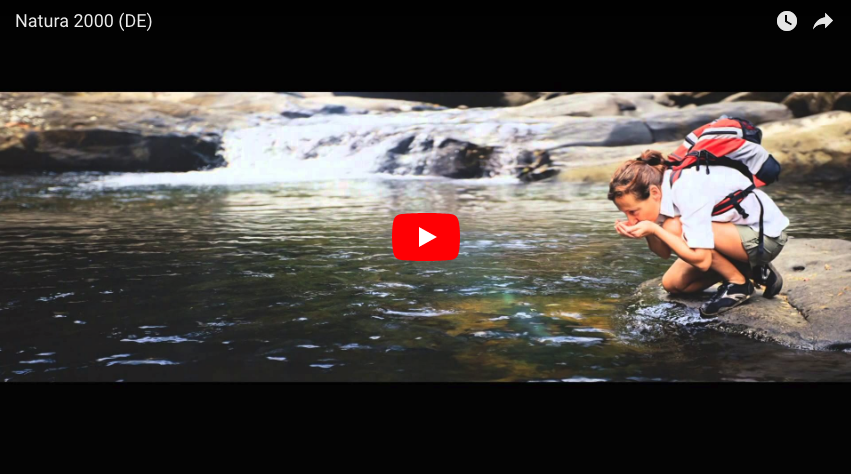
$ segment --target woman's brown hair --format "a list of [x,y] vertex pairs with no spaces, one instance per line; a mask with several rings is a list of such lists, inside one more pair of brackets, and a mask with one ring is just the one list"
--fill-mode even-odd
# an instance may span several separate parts
[[665,169],[664,160],[662,153],[654,150],[646,150],[639,158],[626,161],[616,170],[610,183],[610,189],[608,195],[608,199],[613,201],[617,198],[630,193],[638,200],[646,200],[650,195],[650,186],[655,185],[661,189],[662,181]]

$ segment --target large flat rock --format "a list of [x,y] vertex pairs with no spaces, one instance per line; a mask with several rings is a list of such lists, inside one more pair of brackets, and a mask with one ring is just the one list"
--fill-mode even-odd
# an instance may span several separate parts
[[[722,331],[744,334],[759,340],[774,342],[792,348],[810,350],[843,350],[851,353],[851,242],[837,239],[790,239],[787,245],[773,263],[785,280],[779,295],[772,299],[763,298],[759,289],[746,303],[711,320],[708,326]],[[690,308],[696,312],[701,304],[715,291],[715,286],[698,295],[682,296],[670,296],[661,286],[661,278],[656,278],[641,285],[637,293],[649,304],[660,302],[673,302]]]

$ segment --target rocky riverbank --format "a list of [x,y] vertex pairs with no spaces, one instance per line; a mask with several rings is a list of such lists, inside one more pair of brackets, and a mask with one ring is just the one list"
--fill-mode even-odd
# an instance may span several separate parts
[[269,127],[293,132],[275,143],[280,152],[305,160],[331,155],[343,160],[355,155],[370,157],[371,172],[401,175],[428,175],[455,178],[479,178],[510,174],[524,181],[551,179],[606,181],[617,164],[649,148],[670,152],[689,131],[723,114],[745,117],[764,129],[764,144],[784,166],[783,179],[797,179],[817,175],[824,178],[847,178],[851,153],[851,113],[839,110],[847,107],[848,93],[505,93],[500,102],[484,96],[475,96],[482,104],[503,103],[516,106],[464,107],[464,97],[433,97],[459,107],[390,98],[358,97],[366,93],[137,93],[0,93],[0,172],[122,171],[191,171],[227,166],[224,138],[227,132],[254,127]]
[[[745,303],[708,321],[708,327],[721,331],[746,335],[753,338],[803,350],[851,351],[851,279],[851,242],[837,239],[790,239],[785,248],[773,263],[785,280],[779,295],[771,299],[762,298],[760,289]],[[685,297],[669,295],[661,286],[661,277],[642,284],[638,290],[639,306],[644,307],[666,302],[680,305],[697,314],[699,306],[714,292],[715,286],[700,294]]]

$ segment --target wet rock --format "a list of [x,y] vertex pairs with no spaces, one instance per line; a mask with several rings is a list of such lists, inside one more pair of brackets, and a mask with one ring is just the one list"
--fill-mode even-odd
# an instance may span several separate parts
[[727,97],[720,101],[723,103],[729,102],[756,101],[762,101],[780,103],[793,92],[740,92]]
[[599,93],[582,93],[537,100],[520,107],[511,108],[504,110],[504,116],[527,117],[558,117],[563,116],[582,117],[626,116],[639,117],[652,113],[658,113],[673,110],[659,102],[665,100],[652,93],[634,93],[603,92]]
[[799,118],[835,110],[851,111],[851,92],[794,92],[784,99],[782,103],[788,107],[793,112],[794,116]]
[[733,102],[729,103],[704,105],[690,109],[684,109],[646,115],[644,119],[651,132],[654,140],[659,142],[681,140],[695,129],[724,115],[744,118],[758,125],[770,122],[786,120],[793,118],[789,109],[784,105],[765,102]]
[[617,146],[648,143],[653,143],[653,135],[645,122],[641,119],[625,117],[594,117],[592,118],[566,118],[557,122],[548,130],[539,137],[538,142],[550,144],[544,148],[551,150],[557,148],[572,146]]
[[552,161],[548,152],[543,150],[538,150],[532,151],[524,150],[518,155],[515,167],[517,171],[516,175],[522,182],[533,182],[551,178],[557,175],[560,171]]
[[440,139],[435,145],[435,139],[430,136],[410,136],[401,140],[389,150],[377,172],[392,174],[437,176],[461,179],[488,177],[495,175],[501,166],[494,147],[480,146],[469,142],[448,138]]
[[188,134],[148,134],[102,129],[73,130],[60,129],[37,132],[31,132],[24,136],[19,145],[0,148],[0,162],[6,171],[119,171],[124,172],[145,171],[170,172],[208,169],[224,165],[224,159],[216,153],[220,142],[216,139]]
[[720,102],[724,99],[736,93],[734,92],[674,92],[666,94],[676,106],[681,107],[691,105],[697,105],[697,106],[716,103]]
[[[710,320],[709,327],[723,331],[746,335],[755,339],[772,342],[796,349],[833,351],[851,349],[851,313],[847,309],[851,304],[851,242],[837,239],[791,239],[773,263],[784,280],[783,288],[778,296],[772,299],[766,299],[761,296],[762,290],[758,290],[747,302]],[[643,305],[651,305],[663,302],[672,302],[695,311],[714,292],[715,286],[698,295],[682,296],[670,296],[661,286],[661,278],[657,278],[641,285],[637,291]]]
[[85,97],[54,94],[0,93],[0,121],[6,125],[0,131],[0,170],[11,172],[50,171],[184,171],[204,169],[223,165],[224,161],[218,152],[221,142],[221,126],[231,120],[211,113],[207,118],[197,115],[191,106],[165,102],[156,107],[134,102],[116,103],[90,101]]

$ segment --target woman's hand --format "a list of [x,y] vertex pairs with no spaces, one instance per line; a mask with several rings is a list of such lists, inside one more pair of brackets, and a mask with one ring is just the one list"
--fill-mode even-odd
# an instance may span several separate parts
[[625,230],[634,238],[641,238],[646,237],[651,235],[655,235],[656,229],[660,227],[655,222],[647,221],[639,221],[636,225],[632,226],[625,226]]
[[632,239],[640,238],[635,236],[627,230],[628,226],[627,223],[621,222],[618,218],[615,224],[615,228],[618,233],[622,236],[629,238],[634,238]]

